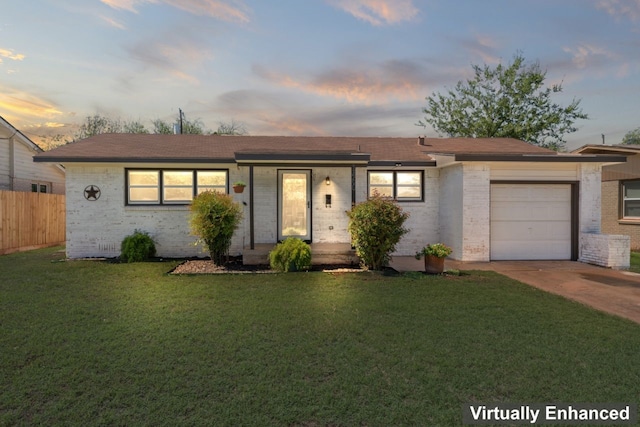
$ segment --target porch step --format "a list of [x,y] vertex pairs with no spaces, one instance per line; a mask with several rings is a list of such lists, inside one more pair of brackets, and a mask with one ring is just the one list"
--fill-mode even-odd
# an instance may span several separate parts
[[[350,244],[342,243],[311,243],[312,260],[312,264],[316,265],[321,264],[335,265],[335,264],[358,265],[360,260],[356,255]],[[244,248],[243,253],[243,264],[248,265],[269,265],[268,253],[275,247],[275,244],[256,244],[254,249]]]

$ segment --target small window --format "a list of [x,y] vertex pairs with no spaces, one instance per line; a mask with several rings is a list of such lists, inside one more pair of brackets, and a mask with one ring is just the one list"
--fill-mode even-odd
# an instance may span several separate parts
[[422,194],[423,172],[419,171],[369,171],[369,189],[368,193],[370,198],[376,193],[385,197],[390,197],[400,201],[421,201],[423,198]]
[[187,203],[191,201],[193,197],[193,171],[163,171],[163,202],[168,203]]
[[128,171],[128,199],[129,203],[159,203],[160,172],[156,170],[157,171]]
[[227,192],[227,171],[197,171],[197,195],[205,191],[214,191],[223,193]]
[[623,204],[623,218],[636,218],[640,219],[640,181],[628,181],[622,182]]
[[393,190],[394,186],[393,182],[394,182],[393,172],[369,172],[369,197],[373,196],[376,193],[382,196],[387,197],[394,197],[394,193]]
[[48,193],[49,191],[49,184],[33,183],[31,185],[31,191],[33,192]]

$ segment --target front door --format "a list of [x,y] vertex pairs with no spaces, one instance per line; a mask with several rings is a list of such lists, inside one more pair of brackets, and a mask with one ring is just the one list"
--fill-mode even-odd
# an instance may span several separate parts
[[281,170],[278,172],[279,182],[279,206],[278,239],[282,240],[288,237],[297,237],[303,240],[311,240],[311,215],[310,196],[311,172],[307,170]]

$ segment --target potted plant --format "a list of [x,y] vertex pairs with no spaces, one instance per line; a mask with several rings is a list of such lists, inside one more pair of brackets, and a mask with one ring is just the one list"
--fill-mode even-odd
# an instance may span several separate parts
[[245,183],[242,181],[237,181],[233,183],[233,189],[235,193],[243,193],[245,186],[246,188],[246,183]]
[[434,244],[429,244],[416,253],[415,258],[420,259],[424,256],[425,272],[432,274],[441,274],[444,270],[444,258],[451,254],[452,248],[449,247],[442,243],[436,243]]

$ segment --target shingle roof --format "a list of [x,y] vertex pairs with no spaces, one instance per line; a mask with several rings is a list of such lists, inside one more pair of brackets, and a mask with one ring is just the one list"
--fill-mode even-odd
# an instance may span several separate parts
[[370,154],[370,161],[431,161],[429,154],[470,154],[557,155],[552,151],[511,138],[424,138],[424,145],[420,145],[417,138],[361,137],[320,137],[187,135],[124,134],[102,134],[35,155],[35,161],[46,162],[184,162],[235,162],[237,155],[246,157],[251,155],[264,154],[273,159],[277,154],[316,157],[341,155]]

